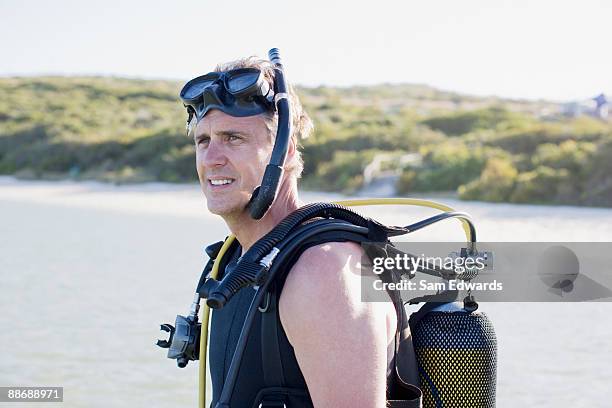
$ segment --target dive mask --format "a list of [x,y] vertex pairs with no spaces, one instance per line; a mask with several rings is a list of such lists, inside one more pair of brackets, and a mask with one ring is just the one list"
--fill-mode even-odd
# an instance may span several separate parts
[[180,93],[180,97],[189,113],[188,124],[195,115],[197,121],[201,120],[210,109],[218,109],[232,116],[241,117],[252,116],[269,111],[274,110],[274,93],[271,89],[262,72],[256,68],[241,68],[222,72],[212,72],[195,78],[186,83]]

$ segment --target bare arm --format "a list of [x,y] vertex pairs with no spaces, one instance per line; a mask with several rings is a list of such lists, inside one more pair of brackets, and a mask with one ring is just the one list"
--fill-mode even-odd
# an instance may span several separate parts
[[341,408],[345,407],[384,408],[386,399],[387,349],[392,344],[396,321],[393,305],[389,302],[381,303],[365,303],[360,300],[360,274],[361,247],[354,243],[330,243],[311,248],[304,252],[289,274],[280,298],[279,309],[281,321],[294,350],[314,404],[316,408]]

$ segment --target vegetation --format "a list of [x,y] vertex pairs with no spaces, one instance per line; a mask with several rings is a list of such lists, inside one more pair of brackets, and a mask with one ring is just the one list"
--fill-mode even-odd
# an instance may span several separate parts
[[[398,194],[438,191],[456,191],[462,199],[525,203],[553,203],[612,206],[612,123],[588,117],[566,118],[553,114],[559,107],[551,103],[506,100],[465,96],[414,85],[382,85],[369,87],[333,88],[325,87],[298,89],[304,104],[314,120],[316,131],[312,137],[302,142],[305,165],[302,186],[312,189],[351,192],[361,189],[367,178],[364,173],[369,164],[387,158],[376,171],[396,174]],[[0,82],[0,173],[32,178],[98,179],[115,182],[167,181],[178,182],[195,180],[194,149],[184,130],[185,113],[176,97],[181,84],[177,82],[108,78],[3,78]]]

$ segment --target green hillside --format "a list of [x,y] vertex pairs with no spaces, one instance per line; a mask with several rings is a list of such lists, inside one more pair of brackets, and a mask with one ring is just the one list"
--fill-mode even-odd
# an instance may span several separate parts
[[[315,134],[303,143],[305,169],[302,186],[312,189],[349,192],[357,191],[372,175],[390,174],[397,178],[398,194],[438,191],[455,191],[464,199],[527,203],[549,203],[612,206],[612,124],[589,117],[565,118],[557,114],[559,107],[553,103],[482,98],[441,91],[426,86],[382,84],[377,86],[342,88],[302,88],[298,91],[315,123]],[[166,181],[175,182],[195,180],[194,149],[184,130],[185,115],[177,96],[182,84],[177,82],[94,77],[90,78],[0,78],[0,174],[11,174],[27,178],[57,178],[94,179],[116,182]],[[378,163],[373,173],[369,170],[364,172],[370,163]]]

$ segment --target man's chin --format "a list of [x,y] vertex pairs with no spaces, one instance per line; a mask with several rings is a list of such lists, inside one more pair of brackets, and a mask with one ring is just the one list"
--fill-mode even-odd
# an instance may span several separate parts
[[241,192],[238,194],[208,194],[205,190],[206,204],[210,213],[226,218],[230,217],[234,218],[239,217],[248,211],[246,208],[250,198],[250,195],[245,192]]
[[232,204],[226,203],[220,204],[212,203],[208,202],[207,206],[210,213],[223,217],[233,217],[238,216],[246,212],[246,204]]

